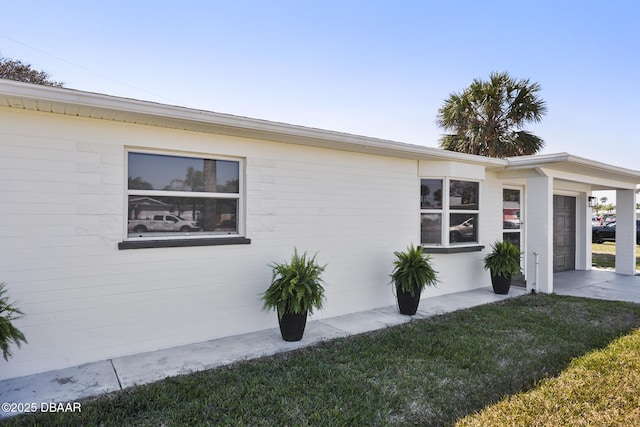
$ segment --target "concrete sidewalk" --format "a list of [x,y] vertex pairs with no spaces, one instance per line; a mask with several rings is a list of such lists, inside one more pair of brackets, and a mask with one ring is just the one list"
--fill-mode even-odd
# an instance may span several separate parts
[[[257,358],[306,347],[319,342],[381,329],[423,318],[524,295],[526,289],[512,286],[508,295],[497,295],[488,287],[470,291],[423,299],[415,316],[399,315],[396,305],[347,315],[308,322],[303,339],[298,342],[284,342],[277,328],[213,340],[205,342],[95,362],[70,368],[0,381],[0,402],[70,402],[160,380],[167,377],[215,368],[235,362]],[[610,271],[593,270],[563,272],[554,275],[554,292],[560,294],[611,300],[621,300],[640,303],[640,276],[621,276]],[[13,415],[0,411],[0,417]]]
[[[0,402],[34,402],[38,404],[45,402],[70,402],[160,380],[167,377],[210,369],[244,360],[248,360],[306,347],[319,342],[381,329],[423,318],[519,296],[525,293],[524,288],[512,287],[508,295],[497,295],[488,287],[476,290],[423,299],[415,316],[400,315],[396,306],[392,306],[308,322],[302,340],[298,342],[283,342],[278,328],[271,329],[172,348],[95,362],[69,368],[0,381]],[[14,415],[0,411],[0,417]]]

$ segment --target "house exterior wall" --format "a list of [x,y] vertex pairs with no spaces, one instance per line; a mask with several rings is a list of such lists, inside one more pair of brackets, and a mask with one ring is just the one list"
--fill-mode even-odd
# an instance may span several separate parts
[[[396,304],[389,281],[394,251],[419,243],[419,180],[418,161],[263,141],[3,108],[0,115],[0,197],[3,201],[0,216],[0,280],[8,284],[9,295],[27,315],[15,322],[30,341],[7,362],[0,360],[0,380],[130,354],[276,327],[276,314],[263,311],[260,296],[272,278],[268,263],[289,260],[294,248],[318,254],[318,261],[326,264],[326,308],[312,316],[316,319]],[[117,246],[126,236],[126,195],[126,148],[241,158],[244,165],[247,245],[233,245],[121,250]],[[440,273],[441,284],[424,292],[425,297],[461,291],[489,285],[489,276],[481,267],[485,252],[434,255],[434,266]],[[480,243],[486,245],[500,237],[501,216],[500,182],[490,175],[481,183]]]

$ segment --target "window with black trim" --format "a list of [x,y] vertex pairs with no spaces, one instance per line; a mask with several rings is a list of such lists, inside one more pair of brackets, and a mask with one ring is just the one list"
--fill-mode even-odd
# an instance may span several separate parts
[[[420,201],[421,221],[421,243],[426,246],[447,246],[452,245],[478,243],[479,191],[479,182],[445,178],[435,179],[429,179],[421,179],[421,197]],[[448,189],[448,197],[443,197],[444,189]]]
[[127,155],[127,169],[128,173],[127,194],[128,211],[127,216],[127,239],[164,239],[233,236],[239,236],[242,225],[242,184],[241,161],[229,159],[182,156],[130,151]]

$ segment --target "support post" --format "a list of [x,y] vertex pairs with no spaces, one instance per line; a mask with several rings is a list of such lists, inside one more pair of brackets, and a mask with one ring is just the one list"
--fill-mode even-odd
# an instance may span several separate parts
[[617,274],[634,275],[636,270],[636,257],[635,253],[636,245],[636,224],[635,201],[635,191],[631,189],[625,190],[619,188],[616,192],[616,254],[615,269]]
[[[547,293],[553,293],[553,178],[545,176],[527,178],[527,223],[526,227],[527,239],[527,272],[536,272],[535,285],[540,292]],[[538,265],[534,264],[538,258]],[[537,251],[538,255],[534,255]]]

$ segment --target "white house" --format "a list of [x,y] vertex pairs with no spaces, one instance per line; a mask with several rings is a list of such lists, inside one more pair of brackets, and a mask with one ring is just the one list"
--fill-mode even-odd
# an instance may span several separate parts
[[276,314],[263,311],[260,297],[272,277],[268,263],[289,260],[294,248],[314,254],[326,265],[326,309],[313,315],[316,319],[396,304],[389,283],[394,251],[405,249],[410,243],[421,244],[432,254],[441,283],[422,294],[426,297],[486,287],[491,281],[481,262],[493,241],[505,239],[519,243],[525,254],[523,264],[527,287],[553,292],[553,271],[591,268],[591,211],[587,202],[593,190],[616,190],[618,229],[616,271],[623,274],[635,273],[635,188],[640,182],[640,173],[562,153],[503,159],[486,158],[378,139],[78,91],[0,80],[0,278],[26,315],[16,323],[30,341],[7,362],[0,360],[0,380],[94,361],[276,327]]

